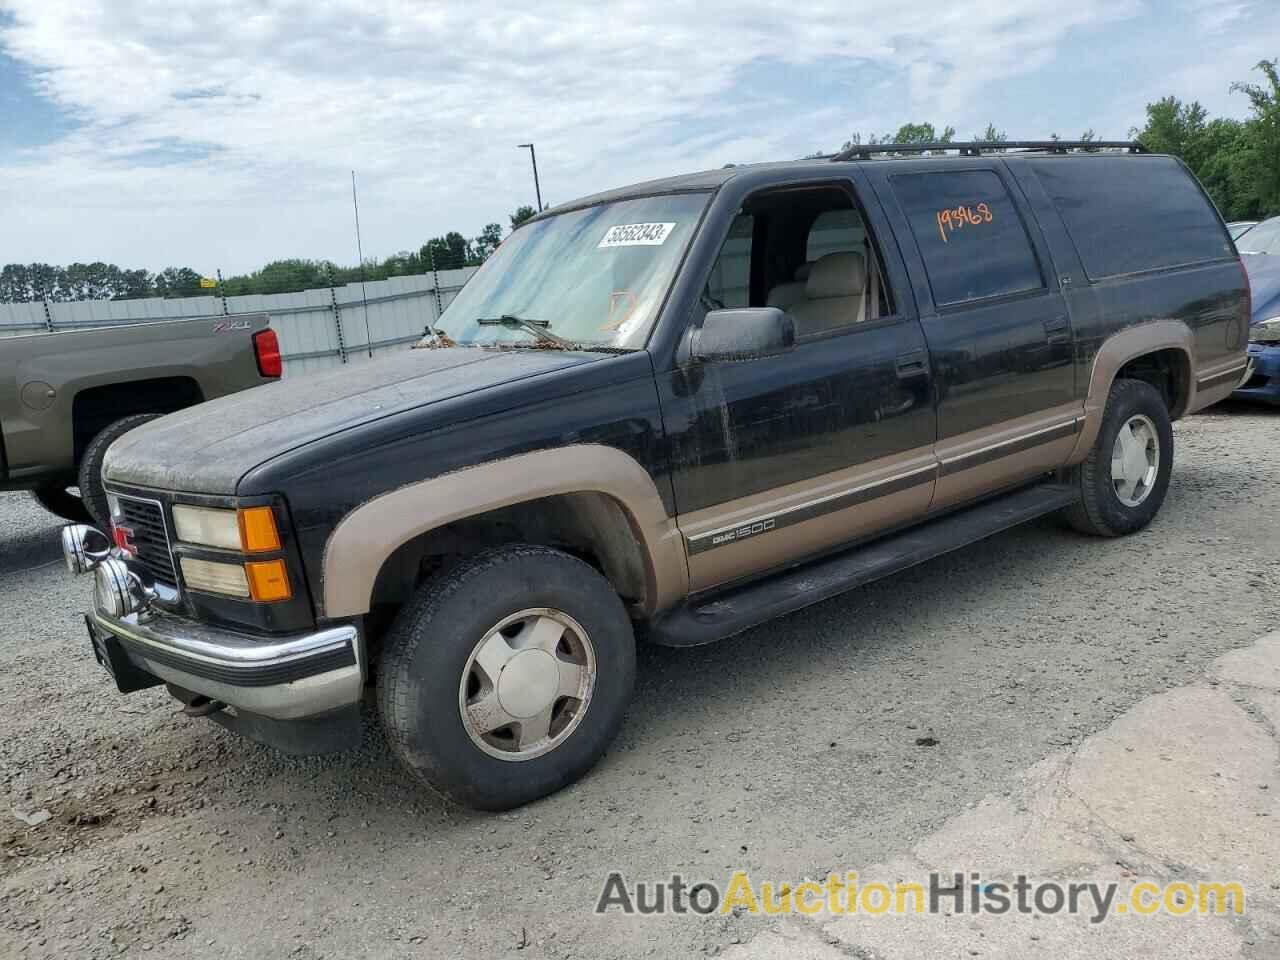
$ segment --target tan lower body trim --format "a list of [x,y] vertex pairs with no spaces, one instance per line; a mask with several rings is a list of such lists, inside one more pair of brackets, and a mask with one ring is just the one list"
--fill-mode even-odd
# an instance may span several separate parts
[[1238,387],[1244,372],[1244,367],[1237,371],[1233,371],[1231,377],[1227,378],[1209,386],[1201,386],[1197,389],[1187,412],[1196,413],[1231,396]]
[[1075,443],[1084,418],[1082,405],[1073,403],[990,428],[981,429],[919,449],[865,463],[681,516],[681,527],[687,543],[691,590],[697,592],[792,563],[925,517],[930,511],[949,508],[1062,466]]
[[1240,385],[1248,367],[1247,357],[1243,359],[1234,358],[1225,364],[1219,364],[1210,369],[1199,372],[1196,383],[1196,389],[1189,405],[1188,413],[1194,413],[1229,397]]
[[696,592],[799,560],[923,515],[927,509],[935,481],[937,461],[931,448],[919,448],[682,515],[681,525],[688,547],[691,590]]
[[939,441],[937,448],[940,465],[940,476],[930,510],[941,510],[967,502],[992,491],[1061,467],[1070,455],[1085,420],[1082,404],[1074,402],[1042,412]]

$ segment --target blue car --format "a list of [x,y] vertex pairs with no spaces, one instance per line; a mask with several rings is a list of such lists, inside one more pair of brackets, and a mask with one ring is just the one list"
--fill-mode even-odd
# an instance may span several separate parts
[[1249,367],[1234,397],[1280,404],[1280,216],[1258,224],[1237,241],[1250,281],[1252,300],[1252,317],[1248,350]]

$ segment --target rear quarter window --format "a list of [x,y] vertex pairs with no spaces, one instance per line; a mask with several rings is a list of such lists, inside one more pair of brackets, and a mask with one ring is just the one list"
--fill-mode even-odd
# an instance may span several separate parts
[[1079,254],[1089,280],[1094,280],[1191,264],[1233,256],[1232,244],[1219,216],[1190,174],[1171,157],[1113,157],[1043,158],[1030,163],[1061,216]]
[[924,263],[935,304],[939,307],[1042,289],[1044,285],[1038,261],[1020,216],[1001,178],[991,170],[968,170],[895,175],[891,179],[894,192],[908,220]]

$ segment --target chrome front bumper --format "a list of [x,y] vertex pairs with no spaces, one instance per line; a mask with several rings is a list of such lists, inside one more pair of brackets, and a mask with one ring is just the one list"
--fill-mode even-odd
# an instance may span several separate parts
[[96,607],[90,616],[94,628],[115,638],[136,666],[171,684],[249,712],[281,721],[320,715],[359,702],[363,681],[358,630],[352,624],[333,627],[311,633],[263,640],[162,613],[134,613],[115,619]]
[[340,624],[313,632],[266,638],[215,627],[179,616],[167,609],[160,589],[147,584],[100,532],[84,525],[70,525],[62,530],[62,546],[68,570],[78,574],[93,572],[95,587],[92,613],[86,617],[96,658],[115,676],[121,691],[137,690],[161,680],[247,713],[275,720],[294,720],[326,714],[359,703],[364,681],[360,633],[353,624]]

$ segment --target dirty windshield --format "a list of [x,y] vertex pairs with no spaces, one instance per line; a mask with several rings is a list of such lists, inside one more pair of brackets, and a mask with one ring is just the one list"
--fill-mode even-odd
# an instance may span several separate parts
[[700,193],[627,200],[567,212],[527,224],[511,235],[455,298],[439,320],[438,328],[456,343],[536,344],[540,339],[529,330],[530,322],[572,343],[628,348],[641,348],[708,199]]

